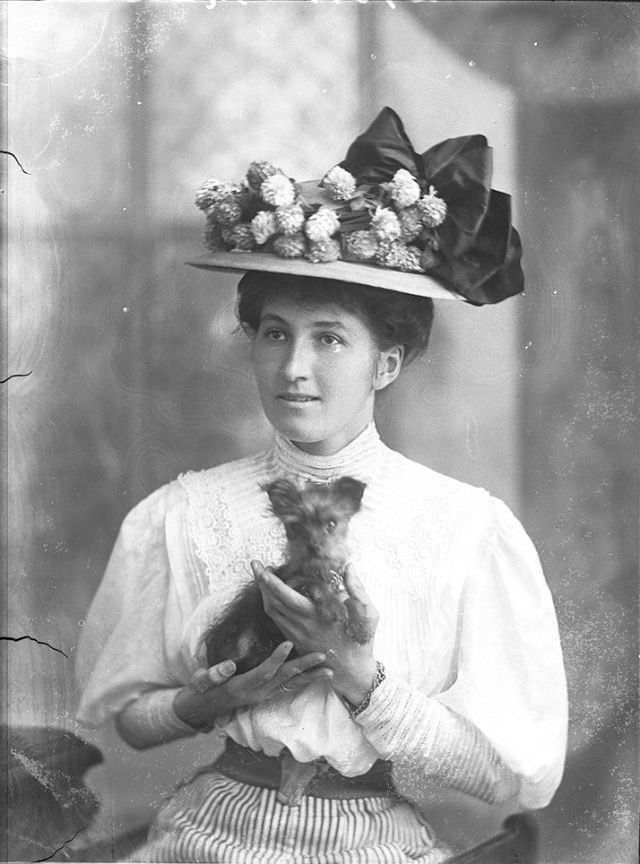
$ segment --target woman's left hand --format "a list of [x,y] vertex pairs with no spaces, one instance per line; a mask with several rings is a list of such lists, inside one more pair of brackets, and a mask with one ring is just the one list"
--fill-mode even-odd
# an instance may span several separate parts
[[358,603],[371,636],[369,641],[363,644],[357,642],[347,634],[341,622],[327,622],[320,620],[313,602],[285,584],[259,561],[252,561],[252,568],[254,576],[262,594],[265,611],[285,636],[293,642],[300,653],[321,651],[327,658],[325,665],[333,671],[333,688],[350,702],[357,705],[364,699],[376,674],[376,662],[373,652],[373,638],[380,617],[351,566],[347,566],[345,576],[345,588],[350,597]]

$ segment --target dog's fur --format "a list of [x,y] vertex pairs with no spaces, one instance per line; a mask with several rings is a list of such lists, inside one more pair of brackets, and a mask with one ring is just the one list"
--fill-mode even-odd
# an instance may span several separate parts
[[[313,601],[321,620],[341,622],[349,636],[361,644],[367,642],[372,636],[360,603],[345,592],[342,574],[348,559],[347,536],[350,519],[360,508],[365,483],[346,476],[327,484],[298,485],[287,479],[278,479],[262,487],[269,497],[272,511],[283,523],[287,539],[286,562],[274,572],[285,583]],[[256,584],[251,581],[230,605],[223,616],[205,635],[208,666],[231,658],[236,664],[238,674],[246,672],[266,659],[285,638],[264,610],[261,594]]]

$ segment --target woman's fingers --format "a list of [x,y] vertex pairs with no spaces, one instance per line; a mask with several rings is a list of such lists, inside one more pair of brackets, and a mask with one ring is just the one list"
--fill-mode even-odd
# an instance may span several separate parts
[[285,680],[299,676],[308,670],[321,665],[326,661],[326,655],[321,652],[312,652],[303,656],[287,662],[281,667],[280,673],[280,677]]
[[237,679],[253,677],[255,684],[267,683],[271,681],[286,682],[303,674],[309,670],[319,666],[326,661],[326,655],[321,652],[312,652],[288,661],[287,659],[293,647],[292,643],[288,641],[280,644],[267,659],[256,667]]
[[266,571],[266,569],[260,560],[251,560],[251,567],[254,578],[259,579]]
[[347,564],[345,570],[344,579],[345,587],[351,598],[356,600],[366,606],[371,606],[371,601],[366,592],[363,585],[358,576],[352,564]]
[[293,643],[289,641],[285,641],[278,645],[268,658],[253,669],[241,676],[238,680],[243,679],[249,679],[249,682],[258,686],[271,680],[278,674],[293,648]]
[[298,616],[309,617],[314,615],[314,607],[310,600],[304,597],[298,592],[288,586],[258,561],[252,561],[251,565],[254,576],[263,596],[265,607],[270,611],[276,611],[286,616],[292,614]]
[[278,686],[278,691],[284,693],[296,692],[314,681],[330,680],[333,676],[332,670],[323,667],[321,668],[316,668],[300,673],[280,682]]
[[206,693],[213,685],[212,684],[208,674],[208,669],[200,668],[193,673],[190,680],[190,685],[197,693],[202,694]]
[[326,659],[324,654],[318,652],[300,657],[286,663],[294,644],[290,641],[284,641],[277,646],[268,658],[257,666],[247,672],[235,677],[231,682],[237,686],[243,688],[257,688],[275,680],[280,681],[291,677],[321,663]]
[[235,673],[236,667],[234,662],[230,660],[226,660],[209,668],[200,668],[193,674],[190,680],[190,686],[200,694],[204,694],[209,690],[224,683]]
[[328,668],[322,667],[309,670],[309,671],[301,674],[294,679],[295,682],[301,686],[304,686],[312,681],[323,680],[331,680],[333,676],[333,671]]
[[226,660],[211,667],[207,671],[208,677],[214,687],[226,682],[229,678],[235,674],[236,668],[235,662],[231,660]]
[[252,670],[231,678],[227,688],[233,699],[239,704],[253,704],[272,697],[280,692],[284,693],[296,691],[312,681],[332,678],[332,671],[319,666],[326,661],[326,655],[321,652],[313,652],[289,661],[287,659],[293,647],[292,642],[282,642],[268,658]]
[[242,674],[232,677],[229,681],[227,688],[234,698],[238,700],[239,705],[256,703],[264,699],[265,688],[268,690],[278,683],[279,679],[278,674],[291,651],[293,647],[293,642],[283,642],[275,649],[269,657],[257,666]]

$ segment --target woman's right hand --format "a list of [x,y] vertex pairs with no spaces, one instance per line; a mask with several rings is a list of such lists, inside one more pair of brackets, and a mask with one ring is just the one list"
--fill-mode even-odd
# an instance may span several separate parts
[[255,668],[245,673],[236,675],[234,661],[225,661],[205,670],[199,670],[188,685],[180,689],[174,699],[173,708],[179,718],[195,728],[206,728],[217,718],[237,708],[260,703],[276,697],[280,694],[298,691],[313,681],[331,679],[332,671],[321,666],[326,660],[326,654],[315,652],[287,661],[293,647],[292,642],[282,642],[268,658]]

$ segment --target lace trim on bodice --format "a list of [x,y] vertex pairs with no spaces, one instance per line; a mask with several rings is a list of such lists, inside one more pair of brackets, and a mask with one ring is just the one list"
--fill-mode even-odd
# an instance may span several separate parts
[[250,577],[249,564],[252,558],[276,564],[281,563],[285,538],[283,526],[270,514],[260,486],[267,478],[269,472],[264,470],[251,482],[242,477],[244,489],[236,490],[223,471],[213,477],[209,471],[191,472],[180,476],[179,480],[186,494],[186,530],[196,556],[207,578],[203,593],[214,593],[222,601],[228,589],[232,592]]

